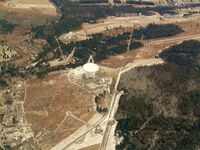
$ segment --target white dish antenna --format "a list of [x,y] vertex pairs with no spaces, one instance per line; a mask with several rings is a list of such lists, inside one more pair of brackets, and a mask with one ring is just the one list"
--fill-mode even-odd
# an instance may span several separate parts
[[94,63],[89,63],[91,62],[87,63],[84,65],[83,66],[83,70],[90,73],[94,73],[98,71],[99,70],[99,66]]
[[98,71],[99,70],[99,66],[98,65],[94,63],[94,60],[91,54],[90,56],[87,63],[83,65],[83,70],[89,73],[94,73]]

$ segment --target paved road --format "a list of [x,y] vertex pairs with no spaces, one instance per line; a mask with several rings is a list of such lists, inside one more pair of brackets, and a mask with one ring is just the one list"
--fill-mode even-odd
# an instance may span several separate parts
[[[121,96],[123,93],[124,92],[117,92],[113,94],[115,95],[113,96],[114,98],[113,104],[110,109],[111,111],[109,113],[108,124],[107,122],[106,130],[104,132],[103,140],[99,149],[102,150],[106,150],[107,148],[108,142],[110,135],[112,127],[115,121],[114,119],[116,111],[117,111],[117,107]],[[115,94],[117,93],[117,95]]]
[[118,85],[121,78],[121,75],[126,72],[130,70],[136,66],[132,66],[125,69],[121,70],[120,71],[117,78],[114,89],[113,97],[112,98],[110,107],[108,115],[108,121],[105,131],[104,130],[103,140],[100,146],[99,150],[106,150],[107,148],[107,146],[108,142],[112,127],[114,119],[115,114],[117,110],[118,105],[120,98],[123,93],[123,91],[119,92],[117,90]]

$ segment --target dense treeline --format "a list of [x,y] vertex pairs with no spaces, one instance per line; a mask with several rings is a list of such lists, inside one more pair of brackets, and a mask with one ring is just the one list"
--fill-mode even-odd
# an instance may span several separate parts
[[[138,4],[138,5],[143,4],[150,5],[148,4],[153,5],[155,4],[152,2],[140,1],[130,0],[126,0],[126,4]],[[122,3],[121,0],[113,0],[115,4],[116,3]]]
[[[62,44],[62,48],[64,53],[67,54],[69,54],[74,47],[76,48],[74,55],[77,61],[76,63],[80,65],[84,64],[88,59],[90,55],[93,55],[95,60],[96,61],[100,61],[111,56],[123,53],[127,51],[128,44],[128,40],[130,37],[130,33],[128,32],[129,33],[125,33],[114,36],[105,36],[102,34],[97,34],[93,35],[90,39],[84,41],[76,42],[78,43],[67,44],[69,45]],[[131,42],[130,49],[131,50],[144,46],[143,45],[141,42],[134,41],[134,40]]]
[[6,34],[12,32],[13,30],[16,26],[15,24],[8,23],[6,20],[2,19],[0,19],[0,34]]
[[130,50],[139,48],[143,46],[144,45],[140,42],[132,40],[131,44],[130,45]]
[[200,42],[196,41],[186,41],[181,44],[176,45],[168,49],[161,53],[161,57],[167,62],[166,64],[148,67],[143,67],[137,68],[123,75],[120,83],[119,90],[124,90],[125,94],[121,97],[118,110],[116,117],[118,121],[116,133],[117,133],[125,138],[120,145],[117,145],[116,149],[150,149],[148,148],[155,149],[195,150],[200,144],[200,84],[199,57],[194,56],[200,54]]
[[133,33],[133,37],[137,39],[152,39],[166,37],[173,36],[182,32],[183,32],[182,28],[181,28],[178,26],[174,24],[148,24],[150,25],[146,25],[148,26],[143,28],[137,29],[135,29]]
[[173,46],[170,48],[161,53],[160,56],[165,60],[169,62],[177,64],[177,65],[190,67],[192,66],[199,67],[198,60],[197,62],[198,55],[200,52],[200,43],[198,41],[192,40],[191,41],[187,41],[181,44]]
[[1,77],[0,78],[0,87],[6,87],[8,84],[6,80]]
[[128,1],[125,3],[130,4],[145,5],[154,5],[154,2],[142,1],[137,1],[127,0]]
[[14,77],[18,76],[18,75],[20,76],[21,75],[17,66],[16,65],[8,64],[3,64],[5,65],[0,64],[1,65],[0,68],[1,66],[0,71],[0,87],[4,87],[7,86],[10,81],[11,78]]

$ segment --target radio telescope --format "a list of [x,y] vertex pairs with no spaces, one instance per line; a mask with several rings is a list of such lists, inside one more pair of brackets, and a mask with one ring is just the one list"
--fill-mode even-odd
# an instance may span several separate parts
[[87,63],[83,65],[83,69],[85,72],[85,77],[88,78],[94,78],[96,73],[99,69],[99,66],[98,65],[94,63],[94,60],[92,55],[90,55],[90,56]]

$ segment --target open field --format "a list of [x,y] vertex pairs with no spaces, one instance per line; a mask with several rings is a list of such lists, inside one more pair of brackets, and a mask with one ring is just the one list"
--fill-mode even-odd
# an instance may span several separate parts
[[[32,39],[31,35],[29,34],[27,34],[27,29],[22,27],[16,27],[12,33],[6,34],[0,34],[0,40],[2,40],[6,41],[3,46],[5,47],[7,47],[12,50],[13,53],[11,54],[16,54],[12,58],[11,60],[17,64],[23,63],[25,62],[29,62],[31,57],[34,57],[35,54],[42,50],[42,48],[45,44],[45,41],[41,39]],[[0,50],[1,48],[2,46],[0,46]]]
[[[37,8],[39,9],[43,8],[45,9],[46,7],[47,11],[48,9],[51,11],[49,11],[51,14],[55,14],[56,7],[48,0],[36,0],[32,1],[28,0],[9,0],[11,1],[3,2],[0,3],[2,7],[3,6],[11,9],[10,12],[13,8],[13,10],[18,8],[25,9]],[[48,13],[44,11],[46,10],[43,10],[43,13]]]
[[[16,24],[16,26],[13,31],[12,33],[2,34],[0,34],[0,40],[5,41],[4,46],[4,47],[8,47],[13,50],[15,54],[6,53],[4,57],[6,58],[2,59],[0,55],[0,60],[9,61],[11,57],[10,55],[14,55],[11,60],[18,64],[26,62],[30,62],[30,58],[34,58],[35,54],[42,50],[42,48],[45,44],[45,41],[40,39],[33,39],[31,34],[30,27],[32,27],[49,23],[56,20],[58,16],[57,8],[48,0],[36,0],[32,1],[28,0],[9,0],[5,2],[0,1],[0,19],[4,19],[11,23]],[[10,57],[8,58],[5,57]]]
[[24,106],[25,112],[25,116],[26,120],[30,123],[34,132],[35,140],[39,148],[44,149],[49,149],[53,146],[59,142],[64,138],[68,136],[83,125],[83,122],[79,121],[74,118],[70,116],[65,117],[66,112],[69,111],[73,113],[77,117],[83,120],[83,121],[87,121],[93,116],[94,112],[93,110],[94,108],[92,97],[88,92],[74,85],[68,81],[67,76],[67,71],[56,73],[51,74],[43,79],[35,79],[29,80],[26,84],[25,102]]
[[57,12],[57,8],[51,3],[47,0],[36,0],[32,1],[26,0],[18,0],[20,1],[14,0],[9,0],[11,1],[4,2],[0,2],[0,18],[4,18],[10,22],[25,25],[31,25],[29,24],[38,25],[45,24],[52,20],[52,21],[56,19],[58,15]]

